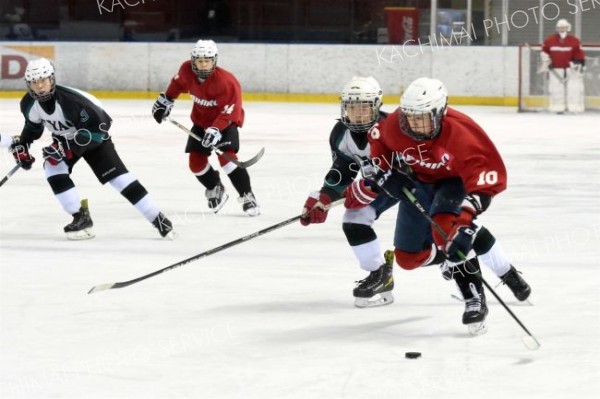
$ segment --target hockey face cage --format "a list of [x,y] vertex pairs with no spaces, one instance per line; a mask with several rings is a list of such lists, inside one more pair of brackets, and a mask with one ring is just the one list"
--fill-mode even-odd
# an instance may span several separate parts
[[[39,80],[26,80],[27,89],[31,97],[40,102],[44,102],[50,100],[53,96],[56,90],[55,78],[55,74],[53,72],[50,76],[38,79]],[[37,94],[32,85],[33,85],[40,80],[44,80],[45,79],[50,79],[50,90],[42,94]]]
[[447,104],[445,104],[442,109],[438,110],[434,108],[427,112],[420,111],[416,111],[406,108],[400,107],[401,111],[399,114],[399,125],[403,133],[415,140],[420,141],[433,140],[440,134],[442,120],[447,108]]
[[341,120],[346,127],[352,132],[359,133],[366,133],[377,121],[381,104],[379,100],[372,101],[356,100],[349,99],[341,101]]
[[[205,79],[209,77],[214,71],[216,67],[217,63],[218,55],[216,54],[215,53],[214,57],[208,57],[196,56],[192,55],[191,58],[191,66],[194,73],[201,79]],[[205,70],[200,70],[196,65],[196,60],[200,60],[201,59],[208,59],[212,60],[213,64],[211,69]]]

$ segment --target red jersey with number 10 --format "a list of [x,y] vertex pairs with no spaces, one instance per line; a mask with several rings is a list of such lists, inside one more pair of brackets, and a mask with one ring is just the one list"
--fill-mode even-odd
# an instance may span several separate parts
[[177,75],[173,77],[165,93],[170,99],[177,99],[181,93],[189,93],[194,104],[192,109],[191,118],[194,124],[202,128],[215,127],[222,131],[232,124],[242,127],[244,119],[244,112],[242,107],[241,86],[233,74],[219,67],[215,67],[214,71],[205,81],[200,81],[192,69],[190,60],[182,64]]
[[461,178],[467,193],[480,193],[492,196],[506,189],[507,181],[506,169],[501,157],[493,143],[481,127],[466,115],[450,107],[443,119],[441,131],[435,139],[419,141],[413,139],[402,132],[399,123],[399,109],[374,126],[368,134],[373,162],[385,171],[398,164],[398,157],[402,158],[411,168],[418,180],[428,184],[450,178]]

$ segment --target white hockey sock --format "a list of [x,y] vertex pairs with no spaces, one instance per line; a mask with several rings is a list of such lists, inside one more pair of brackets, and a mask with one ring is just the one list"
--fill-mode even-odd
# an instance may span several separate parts
[[366,243],[351,247],[355,255],[359,262],[361,269],[368,271],[374,271],[378,269],[382,265],[385,263],[385,260],[382,253],[380,244],[378,239]]
[[137,210],[144,215],[145,218],[151,223],[158,215],[160,211],[158,207],[148,193],[143,198],[134,205]]
[[146,219],[151,222],[157,217],[160,211],[158,207],[146,191],[132,174],[128,172],[112,179],[108,183],[117,191],[121,194],[123,194],[123,190],[135,182],[136,187],[146,193],[139,201],[134,204],[134,206],[139,212],[143,214]]
[[507,273],[510,269],[510,261],[506,256],[500,244],[496,241],[492,247],[487,253],[478,255],[479,260],[483,263],[499,277],[500,277]]
[[63,208],[68,214],[72,215],[80,210],[81,205],[81,201],[80,196],[75,187],[56,195],[55,196]]

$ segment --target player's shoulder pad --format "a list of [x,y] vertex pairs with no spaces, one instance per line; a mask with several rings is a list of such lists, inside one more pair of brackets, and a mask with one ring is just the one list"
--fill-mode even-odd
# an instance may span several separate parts
[[26,93],[22,98],[20,102],[20,107],[21,111],[25,116],[33,106],[34,105],[36,100],[28,93]]
[[329,139],[330,147],[333,149],[337,149],[339,143],[343,137],[347,128],[346,127],[343,122],[339,119],[338,118],[336,123],[333,127],[330,134]]

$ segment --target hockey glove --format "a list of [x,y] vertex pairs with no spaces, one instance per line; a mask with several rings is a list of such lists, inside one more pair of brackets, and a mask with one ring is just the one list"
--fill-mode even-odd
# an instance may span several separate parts
[[19,164],[23,169],[27,170],[31,169],[32,165],[35,161],[34,157],[29,154],[28,145],[22,144],[20,140],[18,135],[13,138],[13,142],[10,147],[11,152],[17,164]]
[[174,104],[172,100],[167,97],[165,93],[160,93],[159,97],[154,104],[152,109],[152,113],[155,120],[160,124],[164,119],[168,117]]
[[471,251],[476,231],[476,227],[472,221],[473,217],[470,213],[463,211],[459,217],[458,217],[449,233],[444,247],[444,251],[448,259],[453,262],[457,262],[464,261],[469,252]]
[[205,128],[205,132],[201,143],[203,147],[210,148],[217,145],[217,143],[221,140],[222,136],[218,128],[213,127]]
[[311,193],[305,202],[300,221],[303,226],[307,226],[312,223],[317,224],[325,222],[331,202],[331,198],[326,194],[316,191]]
[[403,187],[405,187],[411,191],[416,187],[413,178],[406,172],[395,169],[391,169],[387,171],[379,171],[375,177],[374,181],[376,186],[375,191],[383,193],[390,197],[398,199],[403,197]]
[[585,61],[583,60],[577,60],[570,62],[570,67],[572,71],[578,73],[583,74],[583,73],[585,70]]
[[59,163],[66,159],[72,158],[71,157],[70,151],[65,151],[63,146],[60,142],[56,141],[51,145],[43,148],[42,153],[45,160],[51,165],[55,166]]
[[360,179],[353,182],[345,189],[344,193],[346,198],[345,199],[344,206],[348,209],[360,209],[365,207],[375,200],[377,198],[378,194],[371,189],[372,183],[370,180]]

